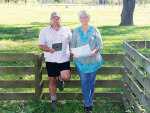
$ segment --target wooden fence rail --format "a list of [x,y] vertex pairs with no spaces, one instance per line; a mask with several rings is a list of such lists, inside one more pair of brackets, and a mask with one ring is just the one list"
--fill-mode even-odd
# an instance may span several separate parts
[[[98,74],[108,74],[123,75],[124,81],[120,80],[96,80],[96,88],[122,88],[124,92],[96,92],[94,96],[94,100],[96,97],[107,98],[105,97],[110,98],[114,100],[121,100],[127,110],[131,110],[131,105],[135,106],[135,111],[138,113],[144,112],[144,109],[146,113],[150,113],[150,62],[149,58],[146,57],[137,51],[136,48],[140,49],[141,48],[145,47],[145,41],[124,41],[123,43],[123,47],[125,51],[125,55],[119,54],[102,54],[102,56],[104,60],[104,62],[122,62],[124,63],[124,67],[114,67],[116,66],[108,67],[104,67],[104,66],[100,69],[98,70]],[[44,61],[44,57],[43,54],[36,54],[30,53],[26,54],[22,53],[18,54],[14,53],[0,53],[0,61],[30,61],[34,62],[34,66],[0,66],[0,75],[35,75],[35,80],[0,80],[0,88],[35,88],[35,92],[29,93],[0,93],[0,100],[26,100],[30,98],[37,99],[41,98],[42,99],[46,98],[44,97],[49,97],[49,92],[43,92],[42,89],[44,88],[48,88],[48,80],[42,80],[42,74],[47,74],[46,67],[42,67],[42,62]],[[57,94],[58,100],[67,98],[68,99],[73,99],[71,98],[79,99],[83,99],[82,94],[81,92],[57,92]],[[80,81],[78,80],[72,80],[69,82],[65,82],[65,87],[68,88],[80,88]],[[71,67],[71,73],[74,74],[78,74],[76,69],[75,67]],[[146,48],[150,49],[150,41],[146,41]],[[144,106],[144,108],[143,108],[140,106]],[[72,62],[72,59],[69,60]],[[150,56],[150,54],[147,55]]]
[[[145,44],[145,41],[124,41],[123,44],[123,48],[125,51],[125,55],[124,53],[123,58],[124,68],[122,68],[122,74],[125,81],[123,85],[123,96],[124,99],[125,100],[125,97],[129,103],[129,105],[126,104],[125,108],[128,110],[129,108],[130,110],[131,103],[135,105],[135,111],[138,113],[139,113],[143,112],[143,108],[141,108],[141,105],[144,106],[145,111],[146,113],[150,113],[150,97],[149,99],[150,91],[150,79],[148,75],[150,74],[150,62],[149,58],[146,57],[137,51],[136,49],[143,49],[143,48],[148,49],[150,48],[150,41],[146,41],[146,46]],[[137,63],[141,66],[141,67],[137,66]],[[135,83],[135,78],[138,81],[136,82]],[[138,62],[136,63],[134,62]],[[142,71],[141,69],[142,68]]]
[[[48,80],[42,80],[42,74],[47,74],[46,67],[42,67],[42,61],[44,61],[44,57],[43,54],[23,53],[17,53],[19,54],[13,53],[0,53],[0,61],[30,61],[34,62],[34,66],[0,66],[0,75],[27,75],[25,74],[31,75],[35,75],[35,80],[0,80],[0,88],[35,88],[35,92],[31,93],[0,93],[0,100],[26,100],[30,98],[37,99],[41,98],[44,99],[45,97],[49,97],[49,92],[45,93],[46,92],[42,92],[42,88],[48,88]],[[122,80],[97,80],[96,83],[95,87],[98,88],[122,88],[121,81]],[[71,99],[75,97],[75,99],[83,99],[82,94],[81,92],[57,92],[57,94],[58,100],[66,98]],[[121,75],[122,73],[122,67],[102,67],[102,68],[98,70],[98,74],[117,74]],[[121,100],[121,92],[117,92],[101,93],[96,92],[94,96],[94,100],[97,97],[105,98],[106,97],[110,98],[114,100]],[[123,59],[122,54],[102,54],[102,56],[105,62],[123,62]],[[65,82],[65,88],[81,88],[79,80],[72,80],[69,82]],[[71,67],[71,73],[74,74],[78,74],[76,69],[74,68],[76,67]],[[72,60],[73,59],[69,60],[72,61]]]

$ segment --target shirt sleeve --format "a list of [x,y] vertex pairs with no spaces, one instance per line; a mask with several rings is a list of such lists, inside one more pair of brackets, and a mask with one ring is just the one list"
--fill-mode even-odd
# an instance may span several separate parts
[[70,29],[68,28],[69,33],[68,34],[68,41],[71,42],[72,38],[72,33]]
[[96,29],[96,34],[95,32],[96,42],[96,48],[99,49],[99,52],[103,51],[102,50],[102,44],[103,46],[101,35],[97,27]]
[[39,36],[38,46],[39,45],[46,45],[45,42],[45,35],[43,31],[41,29]]
[[76,48],[77,40],[77,29],[74,29],[72,37],[71,44],[70,48]]

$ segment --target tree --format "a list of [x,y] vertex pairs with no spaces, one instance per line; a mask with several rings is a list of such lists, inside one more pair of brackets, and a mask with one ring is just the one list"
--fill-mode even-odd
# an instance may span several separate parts
[[135,0],[123,0],[123,9],[121,15],[121,22],[119,26],[134,26],[133,20],[133,16],[135,5]]

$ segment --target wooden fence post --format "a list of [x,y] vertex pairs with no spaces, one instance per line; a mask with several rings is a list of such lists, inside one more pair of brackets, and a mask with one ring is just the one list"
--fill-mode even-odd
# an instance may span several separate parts
[[36,99],[40,99],[42,96],[43,95],[42,90],[42,54],[38,54],[38,53],[34,55],[35,57],[35,64],[34,62],[35,68],[35,95]]

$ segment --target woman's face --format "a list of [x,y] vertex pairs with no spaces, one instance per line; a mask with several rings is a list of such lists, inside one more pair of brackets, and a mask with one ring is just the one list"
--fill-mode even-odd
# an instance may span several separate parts
[[81,21],[82,25],[87,25],[88,23],[88,17],[86,16],[81,16],[80,19],[80,23]]

